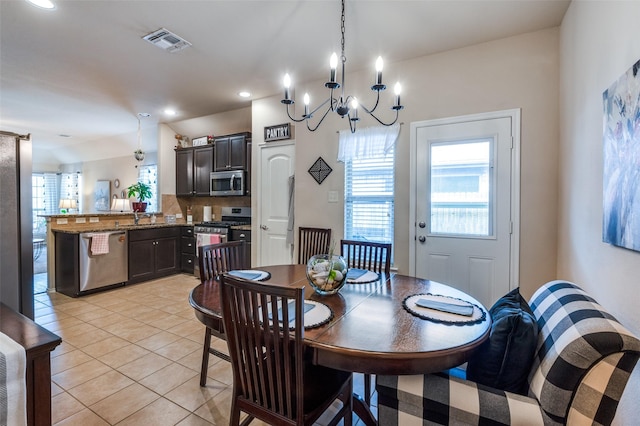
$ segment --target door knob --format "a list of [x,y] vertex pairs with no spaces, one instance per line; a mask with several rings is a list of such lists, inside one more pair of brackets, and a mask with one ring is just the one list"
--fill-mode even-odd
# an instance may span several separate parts
[[426,227],[426,223],[423,221],[422,221],[418,223],[418,225],[420,228],[424,228]]
[[268,226],[264,225],[262,225],[259,227],[263,230],[267,230],[269,229]]
[[425,236],[421,236],[418,238],[419,242],[424,243],[426,240]]

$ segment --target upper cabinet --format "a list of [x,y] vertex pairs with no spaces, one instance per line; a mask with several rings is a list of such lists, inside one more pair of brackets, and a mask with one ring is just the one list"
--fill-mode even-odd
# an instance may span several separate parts
[[215,158],[214,171],[239,170],[248,170],[247,157],[247,145],[251,140],[251,132],[247,132],[236,134],[223,136],[214,138],[215,153],[214,158]]
[[178,149],[176,151],[176,196],[210,196],[210,174],[213,170],[214,162],[214,145],[204,145],[206,146]]
[[[216,137],[213,144],[201,146],[176,149],[176,196],[188,197],[197,196],[210,196],[211,172],[219,171],[242,170],[246,171],[246,183],[250,182],[251,154],[251,132],[240,133]],[[250,196],[250,188],[246,185],[245,194]]]
[[193,189],[193,157],[194,153],[193,149],[176,149],[176,196],[192,196],[194,192]]

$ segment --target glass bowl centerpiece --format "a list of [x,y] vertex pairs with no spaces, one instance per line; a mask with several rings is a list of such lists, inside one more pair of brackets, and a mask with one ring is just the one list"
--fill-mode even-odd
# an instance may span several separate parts
[[336,293],[345,285],[348,269],[346,260],[342,256],[330,254],[320,254],[312,256],[307,263],[306,273],[309,283],[316,292],[322,295],[331,295]]

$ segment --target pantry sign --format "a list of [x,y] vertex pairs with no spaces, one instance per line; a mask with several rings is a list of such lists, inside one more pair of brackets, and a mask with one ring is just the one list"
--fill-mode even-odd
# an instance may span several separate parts
[[280,140],[291,139],[291,126],[290,122],[289,123],[270,126],[264,128],[264,138],[265,142],[277,141]]

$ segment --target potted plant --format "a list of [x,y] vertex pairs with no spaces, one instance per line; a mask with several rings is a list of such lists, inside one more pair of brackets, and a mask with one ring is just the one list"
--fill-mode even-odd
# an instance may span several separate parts
[[144,200],[151,198],[152,194],[150,186],[142,182],[138,182],[131,185],[127,188],[127,193],[128,197],[135,197],[139,202],[132,202],[132,207],[134,211],[141,212],[145,212],[146,210],[147,204]]

